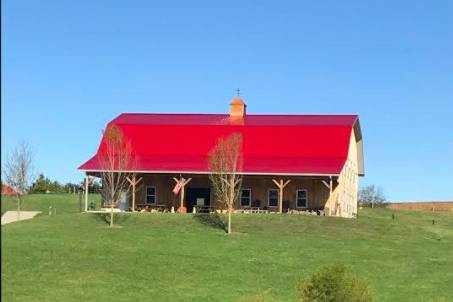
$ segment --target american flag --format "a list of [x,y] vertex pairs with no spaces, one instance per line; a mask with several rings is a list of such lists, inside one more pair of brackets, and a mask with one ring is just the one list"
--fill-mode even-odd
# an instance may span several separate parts
[[176,195],[178,194],[181,188],[181,183],[179,182],[177,182],[172,192]]

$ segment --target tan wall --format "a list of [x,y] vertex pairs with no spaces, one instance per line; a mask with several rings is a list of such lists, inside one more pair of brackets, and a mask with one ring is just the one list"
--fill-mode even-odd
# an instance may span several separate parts
[[354,130],[351,133],[348,155],[346,162],[337,180],[338,184],[333,191],[332,200],[333,211],[335,215],[343,217],[351,217],[357,213],[358,193],[358,179],[359,181],[358,172],[359,174],[358,168],[357,155],[358,149]]
[[[322,183],[322,179],[318,179],[302,177],[283,177],[284,180],[291,179],[291,182],[285,187],[284,192],[283,201],[288,200],[291,208],[296,208],[296,191],[300,189],[306,189],[308,193],[308,209],[322,209],[328,200],[329,194],[329,189]],[[146,174],[138,176],[143,178],[137,190],[136,197],[136,204],[145,204],[145,198],[146,186],[156,186],[157,204],[163,204],[177,208],[179,205],[179,195],[174,195],[172,191],[175,184],[173,177],[177,177],[180,175],[160,174]],[[268,189],[277,189],[276,185],[272,182],[272,177],[258,176],[244,176],[242,188],[247,189],[251,189],[252,202],[259,199],[261,207],[268,206]],[[191,181],[185,188],[204,187],[202,188],[211,187],[208,175],[184,175],[185,178],[192,177]],[[220,204],[215,202],[215,198],[211,188],[211,204],[220,208]],[[281,179],[276,176],[275,179]],[[239,208],[239,204],[235,206]]]

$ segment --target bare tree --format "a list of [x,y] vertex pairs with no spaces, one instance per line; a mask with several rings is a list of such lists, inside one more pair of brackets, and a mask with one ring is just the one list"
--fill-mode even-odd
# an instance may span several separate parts
[[3,173],[4,175],[4,182],[14,190],[17,201],[17,220],[20,220],[21,204],[23,200],[23,196],[27,194],[33,180],[32,172],[33,166],[33,154],[30,146],[25,142],[21,142],[9,155],[5,164]]
[[231,234],[231,214],[233,210],[234,204],[238,201],[242,182],[242,175],[239,173],[242,169],[242,135],[238,133],[234,133],[225,138],[220,138],[215,146],[209,154],[209,167],[211,172],[210,177],[213,187],[216,199],[226,207],[228,212],[228,224],[227,233]]
[[123,132],[117,126],[113,125],[108,127],[104,132],[103,141],[99,158],[99,163],[102,171],[100,173],[102,181],[101,194],[103,199],[110,207],[110,227],[113,227],[114,221],[114,209],[117,205],[121,192],[129,188],[127,179],[131,174],[129,171],[133,170],[132,157],[132,150],[130,142],[125,138]]
[[386,200],[381,188],[379,188],[374,185],[369,185],[359,190],[358,196],[358,200],[360,204],[366,206],[370,206],[372,209],[376,206],[381,206],[385,204]]

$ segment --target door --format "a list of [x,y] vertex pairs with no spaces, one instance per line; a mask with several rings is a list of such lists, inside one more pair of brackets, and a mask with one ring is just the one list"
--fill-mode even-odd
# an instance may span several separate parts
[[128,210],[128,192],[126,191],[121,191],[118,199],[118,203],[117,207],[122,211],[124,211]]
[[188,213],[192,213],[194,205],[202,205],[209,206],[210,204],[210,189],[208,188],[187,188],[185,194],[186,199],[185,202],[187,210]]

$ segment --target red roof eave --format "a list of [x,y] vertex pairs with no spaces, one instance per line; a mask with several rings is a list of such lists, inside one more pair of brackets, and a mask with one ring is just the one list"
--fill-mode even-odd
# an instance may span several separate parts
[[[279,175],[332,176],[339,175],[344,164],[344,158],[315,158],[309,159],[287,158],[270,158],[250,157],[243,159],[244,163],[241,174],[248,175]],[[153,156],[155,157],[138,158],[134,167],[124,171],[139,173],[167,173],[206,174],[210,173],[207,157],[201,156]],[[77,169],[87,172],[97,172],[104,171],[99,164],[98,156],[97,154]]]

